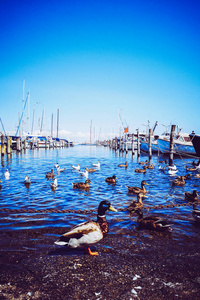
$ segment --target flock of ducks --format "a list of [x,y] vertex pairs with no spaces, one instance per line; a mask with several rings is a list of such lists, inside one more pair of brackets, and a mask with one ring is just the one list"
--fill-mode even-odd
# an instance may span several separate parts
[[[107,234],[109,229],[105,214],[108,211],[118,211],[106,200],[100,202],[98,209],[97,218],[96,222],[94,221],[89,221],[81,223],[65,233],[54,243],[57,245],[64,245],[73,248],[83,247],[88,254],[93,255],[98,255],[98,252],[92,252],[90,247],[101,240]],[[141,187],[130,186],[126,186],[128,190],[128,193],[137,195],[137,201],[132,201],[128,208],[129,213],[136,213],[137,219],[138,227],[160,231],[171,230],[171,224],[166,220],[155,215],[143,216],[143,203],[142,199],[146,198],[147,189],[144,187],[149,184],[143,179],[141,182]],[[71,166],[73,170],[76,170],[81,175],[85,177],[85,182],[78,182],[72,183],[74,189],[89,191],[91,182],[88,178],[88,174],[98,171],[94,168],[100,168],[100,161],[96,164],[93,164],[93,168],[85,168],[84,172],[80,171],[80,163],[76,166]],[[190,202],[193,202],[193,208],[192,215],[196,221],[200,222],[200,210],[196,208],[198,201],[198,194],[196,190],[192,192],[185,192],[185,199]],[[178,176],[172,183],[173,186],[184,186],[187,179],[191,178],[190,174],[183,176]],[[54,180],[51,184],[51,189],[56,189],[58,185],[53,168],[51,171],[46,173],[46,178]],[[147,169],[153,169],[154,165],[149,165],[147,161],[139,163],[144,167],[141,169],[135,169],[135,172],[140,173],[145,173]],[[111,177],[107,177],[104,181],[110,184],[116,184],[116,174]],[[58,173],[65,171],[66,168],[60,168],[58,163],[54,165]],[[175,164],[173,167],[168,167],[168,173],[173,172],[177,173],[177,168]],[[32,180],[26,175],[24,182],[25,184],[30,185]],[[127,169],[129,163],[125,162],[126,163],[117,166]],[[9,171],[7,169],[5,173],[5,178],[9,179],[10,175]],[[161,166],[159,164],[159,170],[162,170]],[[187,171],[192,169],[187,167]]]

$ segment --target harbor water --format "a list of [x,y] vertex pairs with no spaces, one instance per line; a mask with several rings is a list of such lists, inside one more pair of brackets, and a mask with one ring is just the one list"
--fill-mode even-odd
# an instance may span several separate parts
[[[147,182],[147,197],[144,201],[144,214],[155,214],[168,219],[172,226],[171,238],[180,240],[189,235],[199,239],[200,227],[195,221],[192,215],[192,205],[188,205],[184,197],[185,190],[191,192],[195,189],[199,192],[200,179],[195,178],[193,172],[191,177],[183,187],[172,186],[172,181],[176,178],[165,172],[161,172],[158,167],[161,160],[167,159],[161,156],[153,155],[151,162],[155,167],[144,174],[135,173],[135,169],[140,167],[139,162],[147,160],[148,156],[142,154],[139,160],[130,153],[122,155],[106,147],[88,146],[78,145],[70,148],[54,149],[42,149],[28,150],[19,154],[14,152],[11,157],[6,155],[1,158],[0,178],[2,182],[0,192],[0,230],[6,231],[23,230],[35,230],[43,228],[47,229],[54,229],[56,239],[56,228],[63,228],[63,233],[72,226],[90,219],[96,219],[96,210],[101,200],[109,200],[114,207],[120,211],[116,212],[108,212],[106,216],[109,224],[110,234],[120,234],[128,238],[133,237],[138,230],[137,225],[137,215],[129,215],[127,209],[131,202],[136,199],[136,195],[128,195],[126,186],[140,186],[143,179]],[[74,189],[72,183],[85,181],[78,171],[72,169],[72,165],[81,165],[81,171],[91,167],[100,160],[100,166],[95,173],[88,173],[91,181],[91,187],[89,191],[82,191]],[[193,158],[174,158],[178,170],[177,175],[186,175],[186,165],[191,165]],[[53,180],[45,178],[46,173],[51,171],[52,168],[58,181],[58,186],[56,190],[51,190],[51,184]],[[105,182],[105,178],[116,174],[117,180],[116,185],[111,185]],[[54,165],[58,162],[65,171],[58,174]],[[31,183],[28,188],[24,183],[25,175],[30,177]],[[124,163],[128,162],[128,169],[118,167],[119,163]],[[11,176],[6,180],[4,175],[7,168]],[[141,234],[152,235],[151,231],[143,230]]]

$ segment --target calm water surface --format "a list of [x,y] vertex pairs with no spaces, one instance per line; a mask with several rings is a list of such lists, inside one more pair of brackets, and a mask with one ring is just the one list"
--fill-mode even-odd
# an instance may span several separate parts
[[[110,201],[115,208],[125,208],[137,197],[128,195],[126,185],[133,186],[140,186],[142,180],[146,180],[149,185],[145,187],[148,191],[148,197],[144,202],[150,213],[154,213],[167,218],[173,223],[173,238],[178,239],[184,235],[192,235],[199,238],[200,227],[195,223],[191,213],[193,206],[182,206],[170,208],[156,209],[152,209],[154,205],[181,204],[185,203],[184,196],[184,191],[191,191],[195,189],[200,192],[199,186],[200,180],[193,176],[191,180],[186,181],[185,187],[172,187],[173,177],[158,170],[159,160],[163,160],[163,157],[153,156],[152,161],[155,166],[155,170],[147,170],[146,174],[139,174],[134,171],[139,166],[138,161],[136,156],[132,157],[131,153],[122,156],[108,148],[92,146],[75,146],[75,147],[60,149],[49,149],[29,150],[21,154],[13,153],[10,158],[6,156],[1,159],[0,178],[2,182],[2,187],[0,191],[0,229],[7,230],[25,229],[34,230],[35,228],[50,227],[63,227],[67,228],[86,220],[96,218],[96,213],[86,213],[76,212],[97,208],[100,201],[106,199]],[[106,216],[110,226],[110,234],[118,233],[126,235],[133,236],[136,229],[137,216],[130,217],[128,213],[123,211],[115,213],[109,211]],[[87,167],[93,167],[91,164],[101,162],[101,167],[97,172],[88,174],[92,184],[89,192],[75,190],[71,187],[73,182],[86,181],[77,171],[72,169],[71,165],[77,165],[80,163],[82,172]],[[185,159],[175,158],[173,162],[177,164],[178,171],[177,175],[182,175],[186,174],[185,166],[190,164],[194,159]],[[53,167],[58,181],[58,188],[52,192],[50,185],[53,181],[45,178],[46,173],[51,171]],[[105,178],[115,174],[119,180],[115,186],[106,183]],[[66,214],[54,212],[48,212],[48,209],[62,210],[67,209],[74,210],[73,213]],[[58,162],[60,166],[67,169],[58,175],[53,165]],[[27,174],[31,178],[31,184],[29,190],[24,184],[24,179]],[[128,167],[126,170],[118,167],[118,163],[123,163],[128,161]],[[47,209],[47,213],[30,213],[31,209],[42,210]],[[5,180],[4,173],[8,167],[10,172],[10,176],[9,180]],[[9,209],[18,209],[19,213],[9,213]],[[141,156],[139,161],[144,161],[149,157],[145,156]],[[21,213],[19,209],[26,209],[27,213]],[[8,209],[7,213],[1,210],[5,208]],[[149,213],[145,209],[144,214]]]

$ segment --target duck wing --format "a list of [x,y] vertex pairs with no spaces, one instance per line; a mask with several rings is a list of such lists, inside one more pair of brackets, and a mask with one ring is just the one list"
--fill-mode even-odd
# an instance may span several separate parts
[[55,244],[60,245],[67,245],[72,248],[83,247],[90,245],[92,245],[99,241],[103,238],[103,234],[100,228],[99,224],[93,221],[89,221],[82,223],[74,227],[69,231],[61,236],[59,240],[55,242]]

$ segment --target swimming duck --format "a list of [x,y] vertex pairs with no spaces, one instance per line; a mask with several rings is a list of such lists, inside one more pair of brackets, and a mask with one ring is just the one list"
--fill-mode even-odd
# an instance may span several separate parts
[[98,209],[97,218],[96,222],[94,221],[87,221],[76,226],[61,236],[58,241],[55,242],[55,244],[60,245],[65,245],[71,248],[77,248],[84,247],[87,252],[91,255],[98,255],[98,252],[92,252],[90,248],[93,245],[98,242],[105,237],[109,230],[108,224],[106,220],[105,214],[107,210],[114,211],[118,211],[113,207],[112,207],[109,201],[105,200],[100,202]]
[[4,172],[5,179],[9,179],[10,175],[9,171],[8,170],[7,168],[5,174]]
[[150,164],[145,167],[149,169],[154,169],[154,165],[152,164]]
[[55,176],[54,171],[53,173],[53,169],[51,169],[51,172],[47,172],[46,174],[46,178],[54,178]]
[[193,174],[188,173],[190,174],[183,175],[185,176],[177,176],[177,178],[175,178],[180,180],[181,178],[182,177],[185,179],[183,180],[191,179],[192,175]]
[[186,167],[186,171],[196,171],[198,169],[195,167],[190,167],[186,166],[185,169]]
[[147,159],[144,163],[144,160],[143,162],[139,162],[140,165],[144,165],[148,163]]
[[94,167],[96,167],[100,168],[100,162],[99,160],[97,164],[93,164]]
[[200,172],[199,174],[197,174],[193,177],[200,178]]
[[130,193],[138,194],[141,193],[146,194],[147,192],[144,186],[147,185],[148,185],[144,179],[141,183],[141,188],[137,187],[133,187],[127,186],[129,194]]
[[193,204],[193,207],[192,214],[194,218],[197,222],[200,222],[200,210],[196,208],[196,204]]
[[54,190],[58,187],[57,178],[55,178],[53,183],[51,183],[51,189]]
[[31,182],[30,178],[26,175],[25,178],[24,183],[26,184],[30,184]]
[[146,168],[147,167],[143,166],[143,169],[136,168],[135,171],[137,173],[146,173]]
[[108,183],[116,184],[114,183],[116,183],[116,179],[117,179],[116,175],[111,176],[113,177],[108,177],[104,180]]
[[125,164],[119,164],[118,167],[123,167],[127,168],[128,166],[128,164],[126,160]]
[[98,169],[90,168],[89,167],[88,172],[91,173],[98,171],[96,170]]
[[176,178],[172,183],[173,186],[184,186],[185,184],[184,176],[180,176],[180,179],[178,179]]
[[91,181],[88,179],[84,182],[71,183],[73,184],[73,188],[76,189],[80,189],[89,190]]
[[191,192],[185,192],[184,196],[185,194],[185,200],[190,201],[188,202],[192,202],[199,201],[198,196],[199,196],[196,190],[193,190],[192,194]]
[[140,209],[144,208],[143,207],[142,197],[143,198],[148,197],[143,194],[141,193],[138,194],[137,195],[137,201],[132,201],[130,205],[128,207],[128,211],[131,212],[135,212],[135,210]]
[[74,166],[72,165],[71,167],[76,170],[79,171],[80,169],[80,164],[77,165],[79,166]]
[[144,228],[152,230],[162,231],[169,230],[167,229],[172,230],[170,226],[173,224],[169,224],[169,222],[164,219],[154,215],[150,215],[145,217],[143,217],[143,212],[139,209],[135,211],[138,215],[138,217],[137,221],[140,228]]
[[80,175],[85,177],[87,180],[88,176],[88,170],[89,169],[85,168],[85,172],[79,171]]

